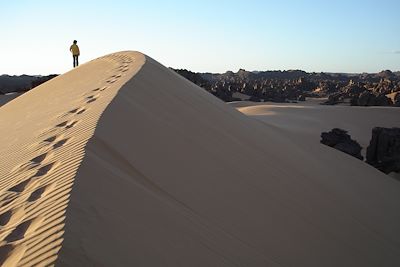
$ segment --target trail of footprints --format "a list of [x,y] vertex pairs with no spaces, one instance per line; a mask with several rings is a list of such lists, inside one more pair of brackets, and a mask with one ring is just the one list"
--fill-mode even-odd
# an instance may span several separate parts
[[22,178],[14,185],[3,192],[0,192],[0,266],[8,266],[8,264],[17,265],[26,252],[27,248],[24,244],[23,239],[34,235],[46,219],[40,215],[36,217],[29,217],[26,211],[30,205],[34,205],[44,199],[48,193],[52,192],[57,185],[57,182],[47,180],[46,177],[56,169],[59,164],[54,158],[54,152],[67,144],[71,138],[65,137],[65,133],[80,123],[76,117],[86,112],[91,104],[95,102],[100,98],[100,94],[106,90],[129,70],[129,66],[134,61],[129,57],[117,54],[112,56],[113,60],[117,60],[120,64],[116,69],[117,73],[112,75],[105,80],[106,85],[89,91],[81,100],[82,105],[61,114],[58,118],[63,120],[52,127],[42,132],[38,137],[42,139],[35,145],[30,147],[39,153],[26,162],[15,167],[11,172]]
[[[21,174],[24,178],[8,189],[0,194],[0,265],[17,264],[23,257],[27,249],[21,240],[31,236],[38,230],[45,220],[44,216],[28,217],[26,211],[29,205],[33,205],[37,202],[40,202],[48,193],[53,191],[57,184],[56,182],[48,182],[45,178],[56,169],[59,164],[54,158],[54,151],[61,148],[67,144],[71,138],[66,138],[63,132],[68,131],[78,125],[80,121],[74,118],[88,111],[90,105],[99,99],[101,92],[106,90],[129,70],[129,66],[133,60],[127,57],[116,55],[114,56],[121,64],[116,69],[118,73],[112,75],[105,80],[106,86],[96,88],[90,91],[82,100],[82,106],[77,107],[62,114],[57,118],[66,119],[56,124],[53,127],[42,132],[38,137],[43,139],[36,144],[37,148],[33,147],[36,151],[46,150],[33,157],[28,161],[15,167],[12,172],[16,174]],[[11,205],[16,202],[18,205]]]

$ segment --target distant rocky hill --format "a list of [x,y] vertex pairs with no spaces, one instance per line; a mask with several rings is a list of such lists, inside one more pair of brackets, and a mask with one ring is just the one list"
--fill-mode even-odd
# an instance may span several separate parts
[[235,93],[246,94],[251,101],[269,101],[278,102],[301,101],[308,97],[328,97],[326,104],[335,104],[347,101],[353,105],[367,106],[376,105],[387,105],[400,106],[400,72],[392,72],[388,70],[373,74],[364,73],[360,74],[332,73],[309,73],[299,70],[277,71],[247,71],[241,68],[237,73],[230,71],[222,74],[206,73],[195,73],[187,70],[177,69],[173,70],[193,82],[225,101],[242,100],[237,98]]
[[[308,97],[325,97],[329,99],[324,104],[332,105],[345,102],[352,105],[365,106],[400,106],[400,72],[394,72],[387,70],[376,73],[349,74],[345,73],[310,73],[300,70],[274,71],[248,71],[241,69],[237,72],[229,71],[221,74],[215,73],[197,73],[184,69],[172,69],[179,74],[225,101],[236,101],[241,100],[283,102],[303,101]],[[0,95],[12,92],[22,92],[27,91],[57,76],[58,75],[38,76],[23,75],[18,76],[0,75]]]
[[26,75],[16,76],[4,75],[0,75],[0,94],[4,94],[12,92],[22,92],[27,91],[59,75],[52,74],[54,75],[42,76],[34,76]]

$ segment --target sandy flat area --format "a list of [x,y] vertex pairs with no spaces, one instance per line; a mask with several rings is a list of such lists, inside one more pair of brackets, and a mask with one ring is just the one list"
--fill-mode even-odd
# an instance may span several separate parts
[[394,107],[360,107],[344,105],[331,106],[327,105],[319,105],[325,100],[321,99],[310,99],[305,102],[293,103],[273,103],[267,102],[263,103],[241,102],[233,102],[229,104],[245,114],[263,122],[299,136],[311,140],[320,140],[320,134],[324,131],[329,131],[334,128],[340,128],[348,131],[352,138],[359,142],[364,149],[363,154],[368,146],[372,136],[372,129],[375,127],[400,127],[400,108]]

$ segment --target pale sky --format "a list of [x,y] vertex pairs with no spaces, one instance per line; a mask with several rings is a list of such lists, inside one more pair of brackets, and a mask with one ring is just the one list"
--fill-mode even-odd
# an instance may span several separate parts
[[179,0],[163,1],[99,1],[53,1],[42,0],[34,1],[17,0],[0,2],[1,47],[0,52],[0,74],[39,74],[64,73],[72,68],[72,57],[68,49],[75,38],[81,50],[80,63],[114,52],[124,50],[134,50],[142,52],[169,67],[189,69],[198,72],[224,72],[228,70],[236,71],[240,68],[251,70],[276,70],[299,69],[318,72],[377,72],[385,69],[400,70],[400,1],[394,0],[341,0],[333,1],[301,0],[263,1],[249,0],[245,1],[223,0],[184,1]]

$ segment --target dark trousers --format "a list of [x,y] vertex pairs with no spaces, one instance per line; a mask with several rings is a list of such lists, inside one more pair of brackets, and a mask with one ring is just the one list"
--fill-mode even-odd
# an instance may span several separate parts
[[78,66],[79,65],[78,61],[78,57],[80,56],[77,55],[73,55],[73,66],[74,68]]

